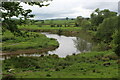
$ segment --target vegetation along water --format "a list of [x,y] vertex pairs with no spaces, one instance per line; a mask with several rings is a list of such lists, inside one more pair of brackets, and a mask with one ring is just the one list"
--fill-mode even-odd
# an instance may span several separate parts
[[[1,42],[2,48],[2,52],[0,60],[1,61],[0,66],[2,63],[2,71],[0,72],[2,80],[11,80],[28,79],[32,78],[36,79],[41,78],[87,78],[93,78],[97,79],[100,78],[115,79],[119,78],[119,70],[120,58],[119,60],[120,52],[120,30],[119,25],[120,21],[120,15],[116,12],[112,11],[108,9],[104,9],[102,10],[98,8],[91,13],[89,18],[84,17],[77,15],[79,17],[73,18],[69,18],[66,14],[66,18],[50,19],[40,20],[30,19],[35,16],[29,13],[33,12],[30,9],[26,10],[22,7],[20,2],[2,2],[2,20],[0,24],[2,24]],[[44,5],[38,2],[23,2],[23,4],[31,5],[31,6],[35,5],[41,7],[45,6],[49,7],[48,5],[44,4]],[[19,18],[12,18],[15,16]]]

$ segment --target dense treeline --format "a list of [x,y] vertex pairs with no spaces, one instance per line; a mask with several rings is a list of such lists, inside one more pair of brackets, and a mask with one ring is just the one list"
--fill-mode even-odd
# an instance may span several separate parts
[[[98,18],[94,20],[94,18],[93,20],[91,16],[91,22],[94,26],[97,26],[95,27],[96,29],[96,34],[94,36],[94,40],[98,42],[98,43],[103,45],[100,45],[104,48],[103,49],[107,50],[111,49],[115,49],[114,50],[118,56],[119,54],[119,48],[118,44],[119,40],[120,37],[118,37],[119,35],[119,26],[118,25],[119,21],[118,21],[120,16],[116,16],[118,15],[114,12],[110,12],[109,10],[102,10],[104,11],[100,11],[102,15],[98,15],[98,17],[95,17]],[[98,21],[96,23],[98,22],[98,24],[93,24],[95,23],[92,23],[94,21]],[[100,19],[101,17],[103,17],[101,20]],[[98,14],[100,14],[99,12]],[[99,16],[100,16],[101,16],[100,18]],[[102,14],[103,13],[105,14]]]
[[119,22],[120,16],[117,15],[117,12],[114,12],[107,9],[101,10],[98,8],[91,14],[90,20],[89,18],[83,18],[82,16],[78,16],[75,21],[75,26],[82,27],[83,27],[83,29],[90,31],[95,34],[92,35],[94,35],[93,40],[98,43],[98,44],[97,48],[101,51],[102,50],[106,50],[113,49],[117,55],[120,55],[119,51],[120,47],[119,44],[120,44],[119,40],[120,42],[120,36],[119,38],[120,32],[119,33],[120,27],[119,29],[120,20]]

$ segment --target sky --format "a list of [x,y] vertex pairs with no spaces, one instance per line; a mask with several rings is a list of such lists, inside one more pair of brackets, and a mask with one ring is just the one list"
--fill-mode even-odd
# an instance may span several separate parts
[[118,12],[118,3],[120,0],[54,0],[50,2],[47,2],[51,4],[50,5],[46,7],[46,6],[41,8],[37,6],[30,6],[23,3],[20,4],[22,5],[24,9],[30,9],[32,10],[32,14],[33,14],[36,16],[33,18],[37,20],[38,18],[39,20],[42,19],[48,19],[63,18],[67,17],[72,18],[76,18],[77,16],[90,17],[90,15],[96,8],[100,8],[101,10],[106,9],[110,9],[112,11]]

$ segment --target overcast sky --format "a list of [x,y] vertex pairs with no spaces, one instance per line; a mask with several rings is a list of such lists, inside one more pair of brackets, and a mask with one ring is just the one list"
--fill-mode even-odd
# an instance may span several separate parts
[[60,18],[68,17],[71,18],[76,18],[77,16],[90,17],[90,15],[96,8],[100,8],[101,10],[104,9],[110,9],[112,11],[118,12],[118,1],[120,0],[53,0],[52,2],[48,2],[51,4],[49,6],[40,8],[41,7],[35,6],[30,6],[22,3],[21,5],[22,5],[24,9],[30,9],[34,10],[32,12],[32,14],[36,14],[35,15],[34,19],[45,19]]

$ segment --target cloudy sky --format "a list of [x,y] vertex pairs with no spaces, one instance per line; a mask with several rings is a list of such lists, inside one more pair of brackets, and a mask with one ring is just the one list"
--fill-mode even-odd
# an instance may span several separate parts
[[22,3],[21,5],[22,5],[24,9],[31,9],[34,11],[31,13],[37,15],[33,18],[36,19],[45,19],[60,18],[68,17],[71,18],[76,18],[77,16],[90,17],[90,15],[96,8],[100,8],[101,10],[104,9],[111,9],[109,10],[118,12],[118,1],[120,1],[120,0],[53,0],[52,2],[48,2],[51,4],[49,6],[40,8],[41,7],[35,6],[33,6],[33,7]]

